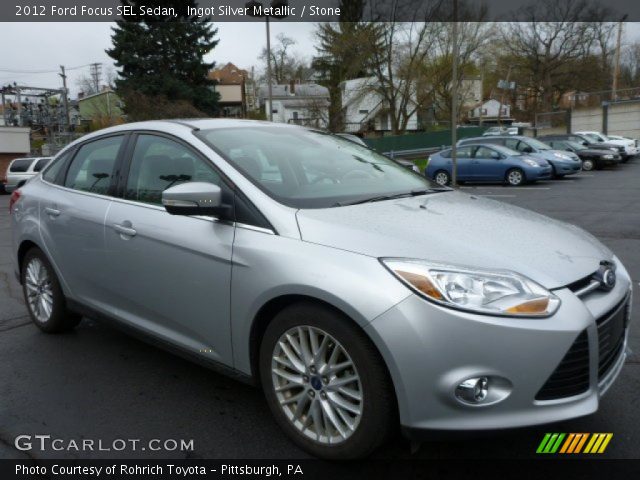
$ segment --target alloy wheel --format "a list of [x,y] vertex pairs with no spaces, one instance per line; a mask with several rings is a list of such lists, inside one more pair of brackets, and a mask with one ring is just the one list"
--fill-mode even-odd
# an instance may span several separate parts
[[53,289],[51,280],[47,269],[41,260],[33,257],[26,267],[25,282],[27,295],[27,299],[30,309],[37,321],[44,323],[48,321],[53,310]]
[[435,182],[439,185],[445,186],[447,185],[449,181],[449,177],[447,173],[443,172],[438,172],[435,176]]
[[593,170],[594,166],[594,164],[593,160],[587,159],[582,162],[582,170],[585,171],[589,171]]
[[521,172],[517,170],[513,170],[508,173],[507,179],[509,184],[515,186],[519,185],[521,184],[523,180],[523,176]]
[[276,397],[285,415],[298,431],[310,439],[324,445],[335,445],[343,442],[351,436],[357,429],[363,414],[363,392],[361,379],[354,363],[343,345],[328,333],[318,328],[310,326],[297,326],[286,331],[276,343],[272,357],[272,382]]

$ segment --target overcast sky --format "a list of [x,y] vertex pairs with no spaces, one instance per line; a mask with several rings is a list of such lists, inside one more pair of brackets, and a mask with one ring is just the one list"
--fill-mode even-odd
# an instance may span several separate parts
[[[74,97],[78,91],[78,77],[89,75],[89,67],[72,68],[96,62],[102,63],[103,70],[112,68],[112,60],[104,52],[111,44],[111,29],[114,24],[104,23],[1,23],[0,44],[2,48],[0,59],[0,85],[16,82],[25,85],[49,88],[60,88],[61,80],[57,73],[61,64],[68,69],[68,85]],[[220,65],[230,61],[242,68],[259,67],[258,55],[267,42],[264,24],[250,23],[217,23],[219,44],[206,58]],[[315,53],[313,33],[316,25],[309,23],[279,23],[273,20],[271,29],[272,43],[278,33],[283,32],[297,41],[294,51],[310,59]],[[640,23],[627,23],[625,30],[625,44],[640,39]],[[50,73],[27,73],[36,71]]]

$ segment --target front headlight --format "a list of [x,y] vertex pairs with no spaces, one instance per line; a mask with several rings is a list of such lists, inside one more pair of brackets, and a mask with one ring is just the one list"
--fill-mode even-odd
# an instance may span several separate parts
[[400,280],[426,299],[447,307],[478,313],[502,316],[531,317],[546,317],[552,315],[559,308],[560,300],[555,295],[531,280],[514,272],[504,271],[487,271],[449,265],[433,264],[425,261],[409,259],[385,258],[380,261]]
[[606,159],[613,159],[614,157],[614,156],[610,154],[606,154],[601,158]]
[[553,155],[558,158],[565,160],[570,160],[568,159],[572,158],[567,155],[559,153],[554,153]]
[[529,165],[534,167],[538,167],[540,165],[537,162],[531,159],[524,159],[524,162]]

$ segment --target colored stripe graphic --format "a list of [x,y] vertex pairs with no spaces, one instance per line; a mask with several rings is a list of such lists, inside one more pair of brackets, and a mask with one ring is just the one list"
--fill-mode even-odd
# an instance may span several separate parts
[[565,454],[578,454],[582,453],[589,454],[599,454],[604,453],[613,436],[613,433],[571,433],[567,434],[563,433],[546,433],[535,453],[544,454],[552,454],[556,453]]
[[551,454],[556,453],[560,445],[566,434],[564,433],[547,433],[538,447],[536,453],[546,453]]

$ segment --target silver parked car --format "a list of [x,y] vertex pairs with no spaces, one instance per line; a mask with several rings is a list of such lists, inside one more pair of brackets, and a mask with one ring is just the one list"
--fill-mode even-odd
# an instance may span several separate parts
[[4,183],[5,192],[10,193],[23,185],[30,179],[36,175],[47,166],[51,159],[50,157],[35,157],[33,158],[18,158],[11,161],[8,165],[3,183]]
[[523,209],[438,186],[373,151],[333,135],[296,126],[227,119],[130,123],[89,134],[67,147],[43,173],[12,194],[11,205],[15,267],[34,323],[46,333],[73,329],[84,315],[125,325],[200,362],[261,386],[277,422],[298,445],[325,459],[365,456],[382,443],[399,423],[406,435],[418,439],[427,430],[497,429],[554,422],[593,413],[624,364],[630,315],[631,278],[612,252],[584,230]]

